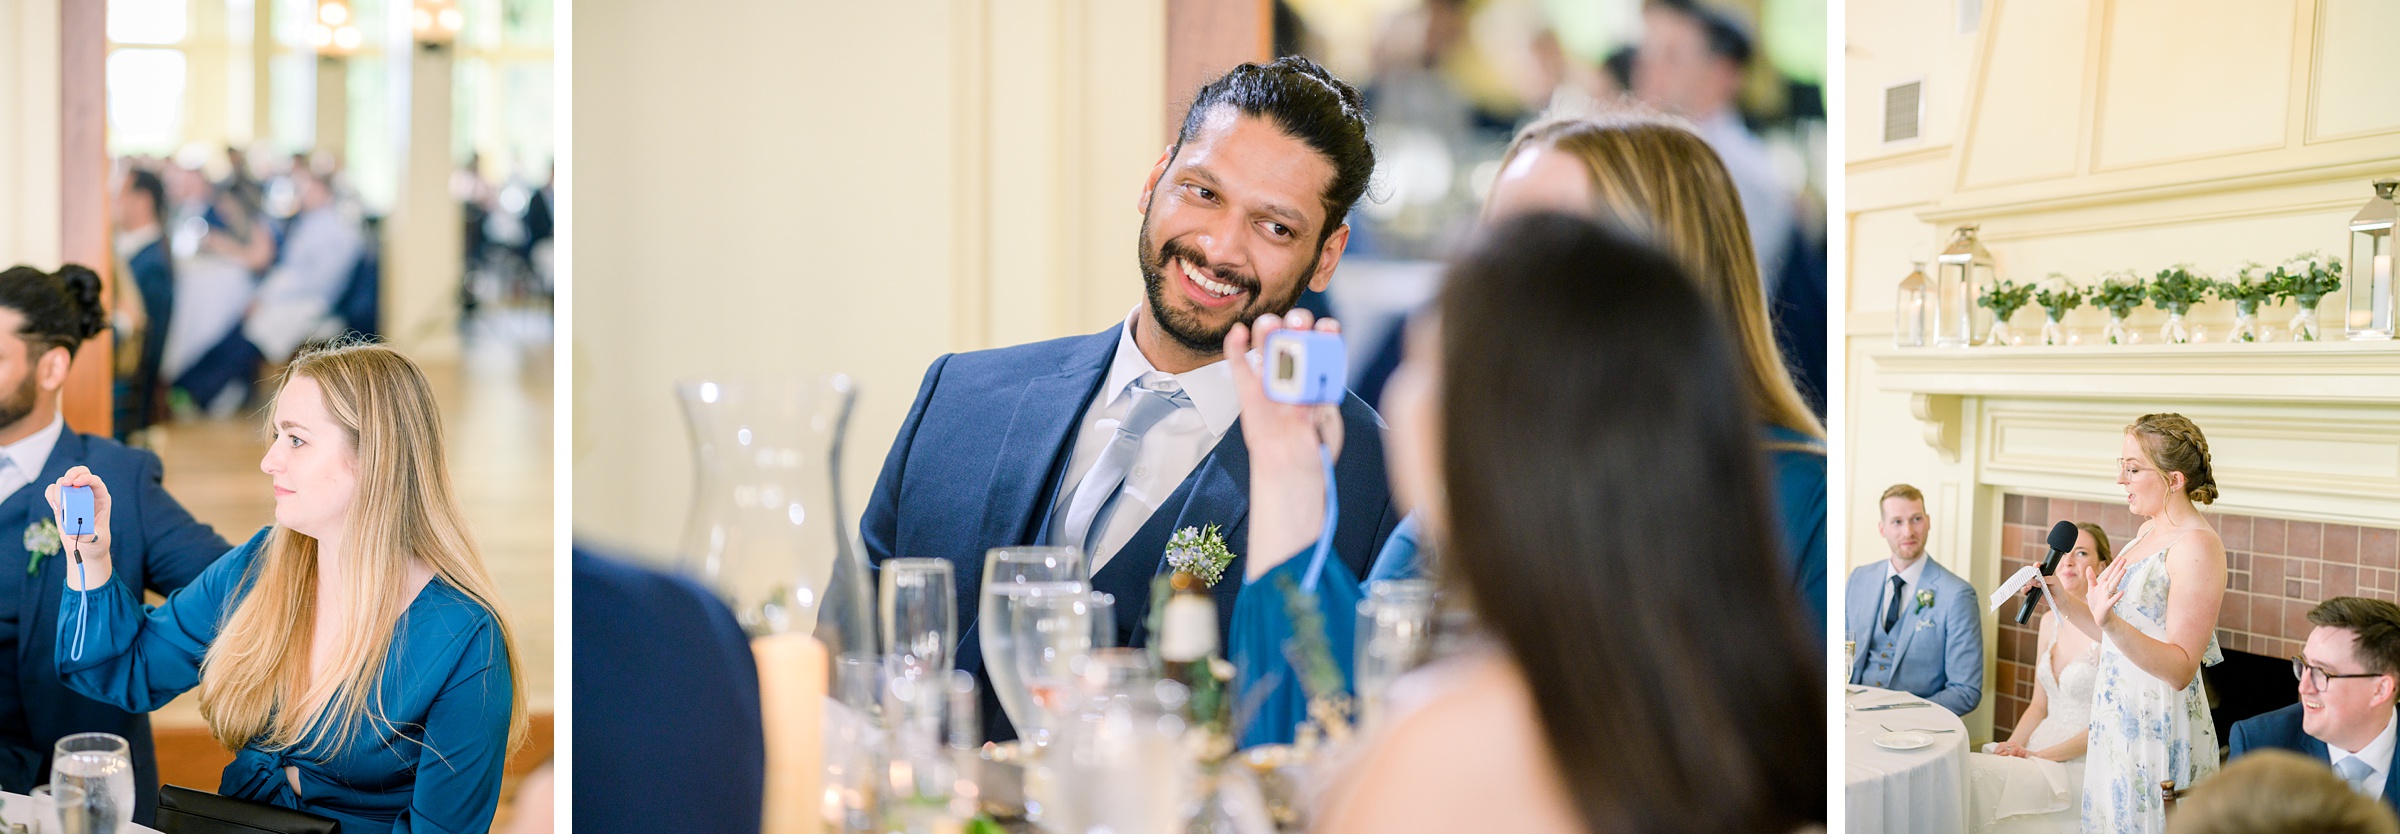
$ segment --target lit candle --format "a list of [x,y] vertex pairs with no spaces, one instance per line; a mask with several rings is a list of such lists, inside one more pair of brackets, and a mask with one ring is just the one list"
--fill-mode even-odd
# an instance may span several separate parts
[[766,759],[765,800],[761,834],[817,834],[821,829],[819,801],[823,767],[823,733],[824,701],[827,693],[828,655],[824,645],[808,633],[783,633],[753,639],[752,646],[758,669]]
[[2373,258],[2371,296],[2372,310],[2370,314],[2372,321],[2371,326],[2388,334],[2392,333],[2395,323],[2393,271],[2392,254],[2378,254]]

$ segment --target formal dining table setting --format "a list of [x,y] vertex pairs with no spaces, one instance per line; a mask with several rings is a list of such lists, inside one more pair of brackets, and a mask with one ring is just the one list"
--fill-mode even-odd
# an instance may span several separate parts
[[1905,832],[1909,834],[1953,834],[1966,831],[1966,755],[1969,736],[1960,718],[1945,708],[1909,693],[1851,684],[1844,687],[1845,787],[1847,830],[1854,833]]

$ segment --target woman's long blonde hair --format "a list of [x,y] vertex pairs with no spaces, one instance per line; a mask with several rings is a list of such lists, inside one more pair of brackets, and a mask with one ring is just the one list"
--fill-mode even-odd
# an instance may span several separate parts
[[439,409],[425,376],[410,360],[386,346],[354,342],[303,353],[290,362],[280,390],[303,376],[320,385],[327,410],[342,428],[356,459],[357,487],[343,530],[343,593],[350,603],[329,665],[311,677],[309,666],[317,609],[317,539],[276,526],[249,569],[250,591],[228,616],[203,660],[200,687],[201,711],[217,741],[233,750],[255,742],[269,749],[294,749],[319,725],[332,731],[307,749],[338,749],[348,744],[365,719],[390,724],[374,707],[398,620],[411,601],[406,589],[412,559],[490,612],[501,632],[513,685],[508,750],[521,744],[527,727],[523,681],[515,638],[455,498],[446,466]]
[[1503,171],[1527,147],[1551,148],[1574,155],[1589,173],[1600,213],[1667,252],[1699,283],[1737,339],[1746,397],[1760,419],[1809,437],[1816,445],[1769,443],[1770,447],[1798,447],[1821,453],[1826,434],[1822,423],[1806,404],[1790,376],[1769,324],[1759,267],[1738,192],[1719,156],[1684,121],[1631,108],[1599,115],[1541,120],[1520,130],[1500,163]]

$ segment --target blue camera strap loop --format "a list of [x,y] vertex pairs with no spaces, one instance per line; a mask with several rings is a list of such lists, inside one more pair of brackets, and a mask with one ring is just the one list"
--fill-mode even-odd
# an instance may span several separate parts
[[1334,459],[1328,446],[1320,445],[1320,452],[1326,488],[1324,520],[1311,562],[1301,585],[1303,591],[1313,594],[1319,582],[1327,555],[1330,551],[1338,517],[1338,502],[1335,481]]
[[88,575],[78,541],[74,551],[74,556],[78,578],[79,591],[77,629],[71,644],[71,660],[80,661],[85,641],[85,633],[88,629],[88,594],[89,588]]

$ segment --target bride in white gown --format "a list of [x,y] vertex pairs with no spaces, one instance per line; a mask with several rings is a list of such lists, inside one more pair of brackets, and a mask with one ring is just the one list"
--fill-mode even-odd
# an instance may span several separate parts
[[[1969,754],[1970,818],[1975,834],[2014,834],[2018,832],[2078,832],[2080,825],[2080,798],[2084,777],[2084,763],[2100,646],[2077,629],[2065,626],[2055,611],[2044,611],[2037,630],[2036,692],[2007,740],[1986,745],[1983,753]],[[2084,582],[2104,568],[2111,558],[2107,536],[2097,525],[2084,523],[2075,548],[2061,560],[2057,573],[2069,581]]]

